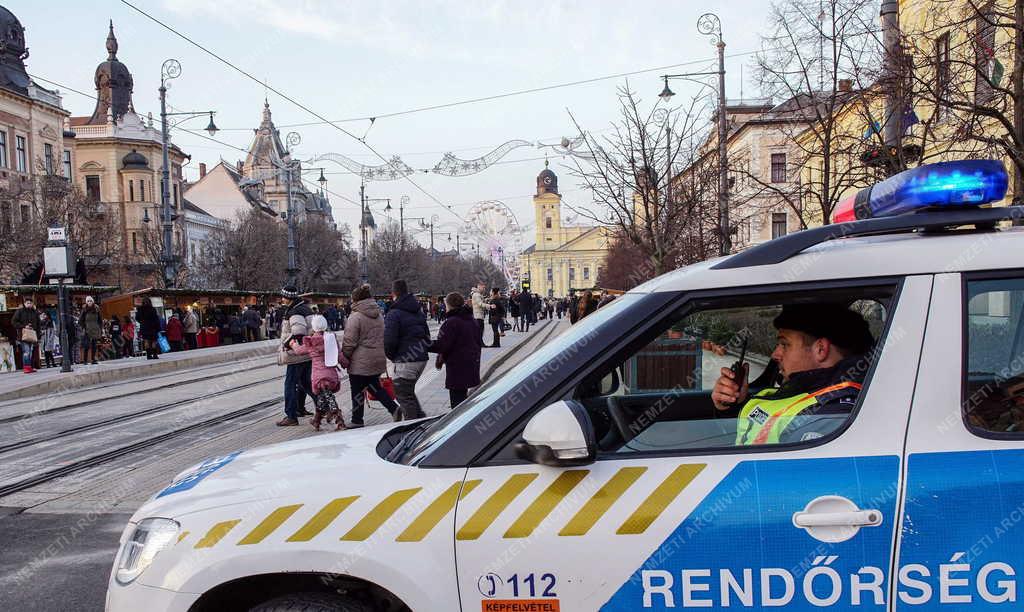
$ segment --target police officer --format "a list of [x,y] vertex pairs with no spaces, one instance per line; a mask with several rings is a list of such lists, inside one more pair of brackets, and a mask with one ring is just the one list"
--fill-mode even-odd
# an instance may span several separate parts
[[751,392],[747,378],[749,367],[746,363],[739,379],[730,368],[723,368],[712,392],[712,399],[717,409],[726,413],[735,413],[738,419],[736,446],[795,442],[821,437],[835,430],[840,422],[838,418],[851,412],[861,388],[869,362],[868,354],[874,342],[865,319],[840,303],[786,305],[773,322],[777,331],[777,345],[771,356],[777,365],[782,383]]

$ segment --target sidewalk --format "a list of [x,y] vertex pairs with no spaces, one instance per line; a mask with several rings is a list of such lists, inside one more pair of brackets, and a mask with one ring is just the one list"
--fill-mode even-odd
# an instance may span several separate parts
[[20,371],[0,374],[0,401],[4,401],[33,396],[65,392],[94,385],[137,378],[196,367],[238,361],[275,354],[278,339],[254,342],[162,354],[158,360],[147,360],[144,356],[103,361],[95,365],[74,364],[72,373],[62,373],[59,367],[43,369],[31,374],[25,374]]

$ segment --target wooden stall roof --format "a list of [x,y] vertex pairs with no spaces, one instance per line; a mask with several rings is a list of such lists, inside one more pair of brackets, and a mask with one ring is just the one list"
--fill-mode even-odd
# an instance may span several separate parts
[[[6,293],[25,294],[57,294],[57,285],[0,285],[0,292]],[[114,292],[121,289],[117,286],[93,285],[84,285],[72,284],[63,286],[70,294],[80,293],[101,294]]]

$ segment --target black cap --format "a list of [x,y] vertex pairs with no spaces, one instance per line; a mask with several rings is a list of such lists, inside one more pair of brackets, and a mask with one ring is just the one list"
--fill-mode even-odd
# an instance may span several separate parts
[[280,294],[282,296],[289,299],[296,299],[300,297],[298,288],[293,285],[286,285],[281,289]]
[[867,352],[875,342],[871,334],[867,322],[861,315],[838,303],[817,303],[815,304],[792,304],[784,306],[781,313],[774,319],[773,324],[777,329],[788,329],[803,332],[815,338],[825,338],[840,348],[852,354],[862,354]]

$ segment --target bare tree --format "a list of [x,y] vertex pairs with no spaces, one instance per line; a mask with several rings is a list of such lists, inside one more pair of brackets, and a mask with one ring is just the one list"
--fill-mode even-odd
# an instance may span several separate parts
[[390,222],[383,225],[376,233],[367,250],[369,277],[375,291],[388,290],[392,281],[402,277],[412,286],[418,286],[423,279],[424,273],[429,263],[429,254],[408,232],[404,232],[397,223]]
[[646,108],[627,84],[619,90],[620,114],[609,135],[599,140],[595,139],[573,118],[584,145],[578,148],[585,158],[574,157],[573,177],[579,178],[591,195],[592,202],[580,205],[566,204],[578,214],[594,222],[612,227],[620,237],[638,250],[648,262],[654,276],[674,268],[680,263],[681,235],[699,235],[717,244],[717,238],[700,232],[690,232],[691,225],[700,222],[701,210],[707,203],[706,193],[695,193],[692,187],[707,187],[703,182],[680,186],[676,178],[679,168],[693,165],[697,156],[691,136],[702,122],[698,98],[679,108]]
[[339,230],[332,227],[320,217],[308,217],[297,225],[297,241],[300,271],[298,277],[298,284],[303,290],[314,291],[345,291],[354,284],[358,267],[358,259],[351,247],[351,235],[346,225]]
[[284,283],[287,258],[287,239],[284,225],[260,212],[253,210],[239,214],[230,226],[216,231],[198,255],[193,275],[201,286],[210,288],[248,290],[276,290]]

